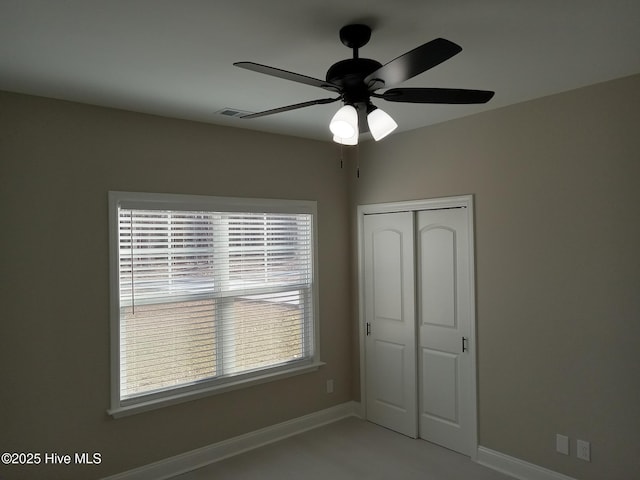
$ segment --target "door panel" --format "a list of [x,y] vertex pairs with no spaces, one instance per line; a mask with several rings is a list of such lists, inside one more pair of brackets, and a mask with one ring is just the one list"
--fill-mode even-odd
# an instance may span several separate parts
[[402,322],[402,277],[403,273],[402,254],[402,232],[395,230],[379,230],[372,233],[373,279],[374,293],[374,310],[376,318]]
[[418,380],[420,384],[420,437],[470,456],[470,415],[471,357],[468,352],[463,352],[463,337],[469,340],[471,319],[470,300],[469,240],[466,210],[461,208],[422,211],[417,213],[418,279],[420,297],[418,302],[420,366]]
[[371,421],[414,438],[417,437],[417,372],[414,275],[413,214],[409,212],[365,216],[363,233],[364,287],[364,317],[371,329],[365,340],[366,398],[367,418]]
[[[459,423],[458,413],[459,409],[458,400],[458,373],[459,369],[458,362],[458,355],[423,348],[421,353],[422,363],[422,371],[421,394],[422,414],[437,419],[448,421],[455,424]],[[437,384],[437,388],[432,387]]]
[[455,232],[448,228],[442,227],[433,227],[422,230],[420,236],[420,252],[429,252],[429,255],[422,255],[420,270],[422,274],[420,292],[420,300],[422,307],[420,314],[422,323],[454,328],[457,324],[455,300]]
[[374,391],[374,397],[376,401],[389,407],[405,412],[406,410],[406,405],[404,392],[406,388],[404,384],[405,370],[406,346],[380,340],[375,340],[374,345],[373,358],[377,375],[373,383]]

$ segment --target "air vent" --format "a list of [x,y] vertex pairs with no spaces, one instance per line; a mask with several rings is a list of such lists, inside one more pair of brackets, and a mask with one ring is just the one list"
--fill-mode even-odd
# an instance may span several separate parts
[[224,108],[214,113],[221,115],[229,117],[240,117],[253,113],[253,112],[246,111],[230,108]]

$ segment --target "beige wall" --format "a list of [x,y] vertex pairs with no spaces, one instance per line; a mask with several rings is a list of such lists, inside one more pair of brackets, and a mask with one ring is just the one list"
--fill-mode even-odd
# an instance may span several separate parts
[[[365,143],[359,148],[361,179],[352,178],[352,214],[355,205],[466,194],[475,194],[479,408],[480,445],[583,480],[631,480],[640,469],[640,76],[635,76],[392,136],[379,143]],[[571,458],[554,453],[556,432],[592,442],[592,463],[576,460],[573,442]]]
[[[22,452],[101,452],[104,463],[91,467],[0,467],[0,478],[92,479],[123,471],[350,400],[352,348],[348,269],[349,220],[347,206],[348,171],[340,169],[333,144],[252,132],[19,95],[1,93],[0,98],[0,213],[1,224],[0,329],[0,450]],[[109,315],[107,192],[111,190],[304,199],[318,201],[320,283],[321,359],[328,364],[316,372],[115,420],[105,414],[109,404]],[[329,395],[324,392],[327,378],[335,378],[335,393]]]

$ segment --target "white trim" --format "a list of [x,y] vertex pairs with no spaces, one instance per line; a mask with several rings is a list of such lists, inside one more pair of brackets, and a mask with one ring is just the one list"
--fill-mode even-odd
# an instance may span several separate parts
[[407,211],[432,210],[436,209],[462,207],[473,208],[473,195],[460,195],[462,196],[443,197],[428,199],[414,200],[375,204],[358,205],[358,215],[389,213]]
[[225,383],[217,383],[207,387],[182,391],[178,390],[170,396],[165,396],[153,398],[128,405],[120,405],[106,411],[115,418],[119,418],[160,408],[190,401],[212,395],[231,391],[273,381],[287,378],[316,371],[326,363],[319,361],[295,367],[288,367],[282,370],[272,370],[263,372],[263,374],[247,378],[233,379]]
[[471,404],[473,405],[470,422],[470,459],[476,462],[478,449],[477,392],[477,366],[476,329],[475,266],[474,204],[473,195],[457,196],[376,204],[358,205],[357,210],[357,232],[358,280],[359,325],[360,365],[360,396],[362,408],[362,417],[366,419],[366,400],[365,351],[364,286],[362,280],[364,276],[363,240],[364,224],[364,216],[371,214],[390,213],[408,211],[430,210],[462,207],[468,210],[467,216],[470,242],[469,263],[469,273],[472,283],[470,290],[470,300],[471,304],[470,313],[470,343],[472,347],[471,368],[472,372],[471,385]]
[[495,470],[509,475],[517,479],[524,480],[576,480],[574,478],[519,459],[484,447],[480,446],[477,453],[477,463]]
[[165,459],[157,462],[104,478],[102,480],[164,480],[194,470],[227,458],[301,433],[352,416],[359,416],[360,408],[359,403],[351,401],[297,418],[268,427]]
[[128,209],[169,210],[177,208],[185,210],[206,211],[230,211],[241,212],[252,211],[256,208],[265,213],[307,213],[316,214],[317,202],[313,200],[299,200],[264,198],[234,197],[225,197],[200,195],[160,193],[113,191],[108,191],[109,199],[115,201],[122,207]]

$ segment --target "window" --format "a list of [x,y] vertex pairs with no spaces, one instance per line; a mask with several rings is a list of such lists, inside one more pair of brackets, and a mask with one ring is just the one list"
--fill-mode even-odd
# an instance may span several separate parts
[[315,252],[315,202],[109,192],[111,245],[112,299],[112,415],[118,416],[228,389],[312,370],[320,365],[318,351]]

